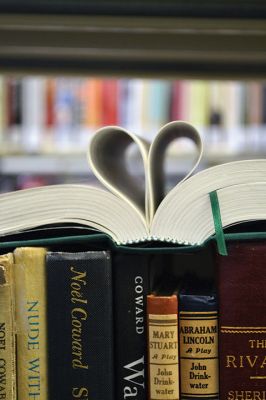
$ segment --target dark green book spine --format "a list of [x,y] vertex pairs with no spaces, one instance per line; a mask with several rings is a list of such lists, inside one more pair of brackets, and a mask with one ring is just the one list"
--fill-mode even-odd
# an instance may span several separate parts
[[116,374],[115,378],[116,386],[116,400],[132,399],[143,400],[147,400],[147,352],[146,335],[147,331],[146,326],[146,296],[149,290],[148,256],[137,254],[121,254],[116,255],[114,259],[114,294],[115,326],[114,330],[115,344],[115,356]]
[[113,326],[112,303],[112,275],[110,253],[103,251],[92,251],[76,253],[47,253],[47,304],[48,340],[48,356],[49,398],[54,400],[71,399],[114,400],[113,375],[114,368],[113,359]]
[[215,295],[180,294],[179,299],[179,340],[180,362],[180,399],[200,399],[219,400],[218,356],[218,309],[216,297]]

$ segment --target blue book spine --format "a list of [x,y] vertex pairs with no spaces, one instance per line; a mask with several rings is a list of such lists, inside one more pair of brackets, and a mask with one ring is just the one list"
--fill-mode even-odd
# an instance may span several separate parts
[[180,379],[181,399],[202,399],[217,400],[219,396],[218,357],[218,316],[216,295],[205,295],[179,294],[179,316],[180,370]]

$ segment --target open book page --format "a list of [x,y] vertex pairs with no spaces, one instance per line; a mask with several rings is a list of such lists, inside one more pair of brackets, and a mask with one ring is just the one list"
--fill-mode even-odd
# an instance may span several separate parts
[[198,173],[176,186],[164,199],[158,208],[154,217],[151,228],[151,235],[158,237],[162,240],[169,240],[174,242],[183,243],[197,244],[201,243],[214,233],[214,226],[209,195],[210,192],[216,190],[218,195],[220,206],[223,227],[239,222],[262,219],[266,219],[266,208],[265,204],[266,188],[266,160],[261,160],[245,160],[228,163],[209,168]]
[[[157,208],[165,196],[165,160],[168,146],[177,139],[183,138],[190,139],[196,146],[196,160],[193,167],[183,180],[187,179],[193,172],[198,165],[202,155],[202,144],[200,136],[197,130],[188,123],[180,121],[174,121],[165,125],[158,133],[155,139],[151,144],[138,136],[127,131],[119,127],[113,126],[104,127],[96,132],[91,141],[88,153],[88,158],[91,168],[98,179],[112,192],[129,203],[131,207],[135,208],[145,220],[148,230]],[[143,172],[145,180],[145,191],[140,187],[128,170],[127,165],[127,154],[128,146],[135,144],[142,160],[143,166]]]
[[[137,136],[119,127],[113,126],[108,126],[97,131],[91,140],[88,153],[88,160],[94,174],[103,184],[107,188],[113,193],[126,202],[137,211],[144,223],[146,224],[147,218],[149,198],[147,181],[148,169],[148,159],[149,143]],[[136,180],[128,169],[127,162],[127,150],[132,144],[136,145],[142,159],[143,171],[145,182],[145,188],[141,188]]]
[[147,237],[147,232],[146,227],[139,215],[133,207],[129,207],[124,200],[105,190],[85,185],[79,185],[64,184],[60,185],[56,185],[22,190],[0,195],[0,235],[15,233],[20,231],[51,224],[70,223],[84,225],[105,233],[113,238],[115,242],[121,243],[134,241],[136,242]]
[[[155,213],[166,194],[164,188],[166,180],[165,161],[168,146],[174,141],[178,139],[190,139],[195,144],[196,150],[196,157],[192,168],[179,184],[187,179],[196,169],[201,159],[203,151],[203,145],[198,131],[191,125],[182,121],[175,121],[167,124],[161,128],[150,147],[149,154],[148,181],[149,193],[149,221],[152,222]],[[178,202],[175,206],[178,207]],[[176,173],[178,177],[178,170]]]
[[[213,191],[217,191],[220,204],[223,227],[243,221],[266,219],[266,160],[249,160],[232,162],[209,168],[187,177],[180,182],[165,196],[164,189],[164,169],[167,146],[174,140],[183,137],[193,140],[197,150],[197,159],[193,171],[198,164],[202,151],[202,143],[196,130],[186,122],[174,121],[162,128],[151,145],[138,137],[118,127],[106,127],[96,132],[89,150],[89,160],[94,173],[109,191],[85,185],[57,185],[24,190],[0,195],[0,236],[48,224],[74,223],[96,229],[109,235],[115,242],[126,244],[152,240],[169,241],[182,244],[201,244],[214,233],[214,226],[209,195]],[[145,179],[145,187],[139,187],[137,181],[127,168],[127,150],[132,143],[137,147],[143,163],[143,172]]]

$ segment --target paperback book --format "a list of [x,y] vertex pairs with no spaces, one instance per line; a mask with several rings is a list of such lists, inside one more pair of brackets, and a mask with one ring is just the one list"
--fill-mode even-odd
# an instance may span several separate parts
[[[107,234],[118,244],[130,244],[153,240],[183,244],[197,245],[202,243],[214,233],[214,226],[209,196],[210,192],[217,191],[221,212],[222,226],[226,227],[240,222],[266,218],[265,198],[266,194],[266,159],[238,161],[220,165],[192,174],[198,166],[202,153],[202,144],[199,133],[192,125],[181,121],[173,121],[162,127],[151,144],[136,135],[116,126],[105,127],[97,131],[91,140],[88,153],[88,160],[95,175],[107,190],[86,185],[70,184],[55,185],[12,192],[0,195],[0,235],[7,235],[50,224],[72,223],[82,225]],[[188,138],[195,144],[198,154],[195,164],[189,174],[166,194],[165,189],[165,159],[168,147],[175,139]],[[137,148],[143,164],[144,185],[128,171],[127,155],[132,144]]]

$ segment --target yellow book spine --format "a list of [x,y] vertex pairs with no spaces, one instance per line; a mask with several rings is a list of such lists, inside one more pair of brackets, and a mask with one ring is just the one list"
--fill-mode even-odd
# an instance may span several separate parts
[[181,382],[181,398],[185,398],[196,399],[196,398],[207,399],[219,398],[218,358],[218,315],[217,311],[196,312],[180,311],[179,315],[180,333],[180,360]]
[[12,275],[13,263],[13,257],[12,252],[4,255],[0,255],[0,399],[16,400],[16,367],[15,344],[14,308],[13,283]]
[[48,399],[47,358],[46,310],[45,263],[46,250],[43,248],[19,248],[14,251],[15,261],[15,288],[16,310],[17,338],[17,366],[18,400],[34,399],[43,400]]

